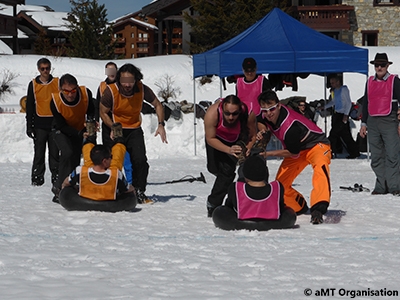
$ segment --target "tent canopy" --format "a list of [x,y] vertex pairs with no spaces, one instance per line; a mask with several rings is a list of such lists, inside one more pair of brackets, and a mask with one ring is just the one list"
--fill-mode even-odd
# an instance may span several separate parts
[[193,55],[193,61],[194,77],[209,75],[216,75],[223,77],[242,73],[242,63],[244,58],[253,57],[257,62],[257,73],[280,74],[303,73],[321,74],[345,72],[355,72],[368,75],[368,50],[352,46],[331,38],[308,27],[277,8],[275,8],[262,19],[237,36],[217,47],[201,54]]

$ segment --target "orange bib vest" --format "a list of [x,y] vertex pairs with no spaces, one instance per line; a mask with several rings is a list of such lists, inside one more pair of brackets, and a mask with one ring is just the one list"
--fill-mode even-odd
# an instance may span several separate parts
[[33,81],[33,93],[35,98],[36,110],[37,115],[41,117],[52,117],[53,115],[50,108],[50,103],[52,98],[51,95],[53,93],[57,93],[59,90],[59,78],[53,78],[50,82],[42,84],[37,83],[35,79]]
[[86,166],[82,166],[79,181],[80,181],[79,186],[79,195],[85,198],[98,201],[111,200],[116,200],[118,177],[118,169],[114,167],[110,167],[109,169],[111,173],[108,180],[101,184],[93,182],[90,178],[89,173],[89,168]]
[[73,105],[69,105],[61,99],[61,92],[52,94],[55,105],[57,110],[65,119],[67,124],[72,127],[79,131],[84,128],[85,118],[89,103],[89,99],[86,87],[81,86],[79,87],[80,91],[79,96],[80,98],[77,104]]
[[120,94],[117,84],[115,83],[108,85],[111,91],[113,99],[113,103],[112,112],[113,122],[120,122],[123,128],[133,129],[140,127],[142,119],[141,118],[141,112],[143,101],[144,95],[143,86],[141,82],[137,82],[137,87],[139,88],[139,92],[134,94],[130,97],[126,97]]
[[100,96],[103,96],[104,92],[107,87],[107,83],[104,81],[103,80],[100,84],[99,88]]

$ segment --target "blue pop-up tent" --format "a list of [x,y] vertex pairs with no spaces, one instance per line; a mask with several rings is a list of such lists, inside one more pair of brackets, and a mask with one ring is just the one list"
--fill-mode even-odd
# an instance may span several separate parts
[[352,46],[331,38],[308,27],[277,8],[275,8],[262,19],[237,36],[217,47],[201,54],[193,55],[193,61],[194,77],[209,75],[217,75],[221,77],[242,73],[242,60],[247,57],[253,57],[257,62],[257,73],[281,74],[302,73],[323,74],[345,72],[356,72],[368,75],[368,50]]
[[[244,58],[253,57],[257,62],[257,73],[268,74],[284,74],[307,73],[325,75],[331,73],[354,72],[368,75],[368,50],[349,45],[318,32],[301,23],[279,9],[275,8],[262,19],[237,36],[215,48],[201,54],[193,55],[193,66],[194,78],[207,75],[217,75],[221,78],[236,74],[242,74],[242,63]],[[196,126],[196,115],[193,122]],[[196,140],[196,129],[193,134]],[[196,89],[194,81],[194,95]],[[196,102],[196,94],[193,101]]]

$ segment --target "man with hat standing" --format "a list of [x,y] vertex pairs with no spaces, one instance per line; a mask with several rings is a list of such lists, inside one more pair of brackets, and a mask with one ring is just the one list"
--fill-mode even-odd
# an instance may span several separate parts
[[236,95],[247,105],[249,112],[253,111],[256,116],[260,114],[260,107],[258,103],[257,98],[263,91],[270,90],[271,86],[267,78],[262,75],[257,75],[257,66],[256,62],[254,58],[249,57],[244,59],[242,66],[244,77],[238,78],[236,85]]
[[376,176],[376,181],[374,189],[371,194],[374,195],[386,194],[390,193],[396,196],[400,196],[400,158],[399,154],[400,144],[399,140],[400,130],[400,111],[399,107],[400,95],[400,80],[397,75],[390,74],[387,69],[392,62],[389,61],[386,53],[377,53],[374,60],[369,62],[375,66],[375,75],[368,78],[366,85],[363,103],[362,121],[360,131],[360,136],[364,138],[368,132],[368,138],[371,155],[371,166]]

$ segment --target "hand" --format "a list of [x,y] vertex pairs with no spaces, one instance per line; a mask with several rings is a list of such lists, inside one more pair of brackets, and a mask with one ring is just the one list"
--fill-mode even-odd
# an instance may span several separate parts
[[367,127],[362,125],[360,128],[359,135],[360,133],[361,138],[365,138],[365,137],[367,133]]
[[348,121],[348,116],[347,115],[343,115],[342,123],[343,122],[345,125]]
[[159,124],[157,129],[155,133],[155,136],[160,135],[161,139],[163,143],[168,143],[166,136],[165,127],[160,124]]
[[29,127],[29,129],[28,127],[26,133],[28,137],[34,139],[34,141],[36,137],[34,128],[33,127]]
[[267,132],[266,131],[266,130],[262,129],[263,130],[258,131],[256,135],[256,140],[262,140],[264,136],[262,135]]

